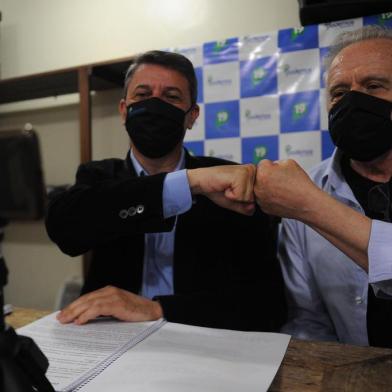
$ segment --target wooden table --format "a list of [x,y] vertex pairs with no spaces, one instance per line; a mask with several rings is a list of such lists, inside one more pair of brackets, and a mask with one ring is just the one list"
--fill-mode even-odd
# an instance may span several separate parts
[[[269,391],[306,392],[314,391],[331,392],[345,391],[347,392],[392,391],[392,350],[369,347],[362,347],[326,342],[314,342],[291,339],[283,361],[277,374],[271,386]],[[14,327],[18,328],[44,316],[51,312],[47,311],[17,308],[14,313],[6,318],[6,322]]]
[[11,326],[15,329],[19,328],[36,320],[52,312],[45,310],[41,310],[22,308],[15,308],[12,314],[6,317],[6,323]]

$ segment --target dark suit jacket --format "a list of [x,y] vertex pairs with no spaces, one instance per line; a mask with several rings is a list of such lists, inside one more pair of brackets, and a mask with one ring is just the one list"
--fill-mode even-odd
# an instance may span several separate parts
[[[196,196],[191,209],[178,217],[176,228],[173,271],[174,295],[158,297],[168,321],[212,327],[245,330],[277,330],[285,318],[285,304],[280,269],[275,256],[276,226],[272,224],[268,216],[259,210],[250,218],[219,207],[203,196]],[[57,195],[50,201],[46,222],[48,235],[65,253],[74,256],[93,250],[92,261],[82,292],[88,292],[110,284],[138,294],[141,289],[145,233],[169,231],[173,228],[175,218],[163,219],[162,192],[165,173],[146,177],[136,177],[131,161],[127,160],[111,159],[83,164],[78,168],[76,184],[68,190]],[[186,153],[186,167],[190,169],[232,163],[215,158],[193,157]],[[140,213],[124,214],[127,210],[134,212],[138,205]]]

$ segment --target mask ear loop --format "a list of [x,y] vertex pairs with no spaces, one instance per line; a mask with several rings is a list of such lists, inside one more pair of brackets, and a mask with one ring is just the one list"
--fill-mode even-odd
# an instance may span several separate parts
[[[193,104],[191,104],[191,106],[186,112],[185,110],[185,115],[186,115],[191,112],[191,110],[196,106]],[[391,114],[391,119],[392,117],[392,112]]]
[[[185,116],[192,111],[192,110],[195,106],[195,104],[191,104],[191,106],[188,110],[184,112],[185,114]],[[184,132],[184,136],[186,131],[186,130],[185,128]],[[189,129],[190,129],[193,127],[191,126],[190,128],[186,128]]]
[[391,202],[389,184],[382,184],[376,185],[369,190],[368,195],[368,205],[370,210],[382,216],[381,220],[388,222],[391,222]]

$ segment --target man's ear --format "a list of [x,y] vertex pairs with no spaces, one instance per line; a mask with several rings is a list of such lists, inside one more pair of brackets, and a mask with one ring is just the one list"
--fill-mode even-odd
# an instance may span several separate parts
[[185,123],[186,127],[186,129],[191,129],[199,115],[200,111],[200,109],[198,105],[196,103],[188,114],[187,114]]
[[125,125],[127,114],[127,107],[126,102],[124,98],[122,98],[119,103],[118,108],[121,118],[123,126],[124,125]]

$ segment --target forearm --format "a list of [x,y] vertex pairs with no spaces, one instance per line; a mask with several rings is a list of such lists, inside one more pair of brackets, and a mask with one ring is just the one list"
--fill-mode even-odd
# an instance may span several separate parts
[[193,169],[187,170],[187,173],[190,190],[193,196],[194,195],[201,194],[202,192],[201,184],[200,183],[202,174],[205,169],[203,168],[196,168],[198,169]]
[[273,162],[264,159],[258,166],[255,187],[255,193],[258,203],[263,210],[273,215],[295,219],[303,222],[314,229],[354,261],[366,271],[368,271],[368,250],[371,228],[371,220],[358,212],[338,201],[314,184],[310,178],[296,162],[292,160]]
[[299,219],[313,228],[366,271],[368,271],[368,247],[371,229],[371,219],[363,215],[333,198],[325,192],[319,190],[316,197],[314,197],[309,209]]

